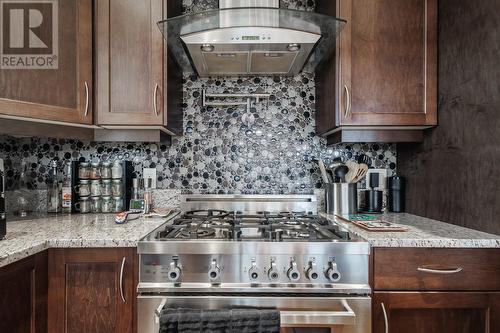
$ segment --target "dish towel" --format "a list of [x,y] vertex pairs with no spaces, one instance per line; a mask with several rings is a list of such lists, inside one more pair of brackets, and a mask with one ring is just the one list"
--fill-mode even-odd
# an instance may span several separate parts
[[276,310],[254,309],[235,309],[205,310],[176,308],[167,308],[162,310],[160,318],[160,328],[159,333],[279,333],[280,329],[280,313]]

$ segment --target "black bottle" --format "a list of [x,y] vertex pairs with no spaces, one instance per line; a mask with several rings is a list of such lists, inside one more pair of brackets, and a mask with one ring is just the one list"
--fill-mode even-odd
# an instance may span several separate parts
[[388,191],[388,208],[390,212],[395,212],[397,213],[404,212],[405,206],[405,178],[397,176],[393,176],[388,178],[388,185],[387,183]]

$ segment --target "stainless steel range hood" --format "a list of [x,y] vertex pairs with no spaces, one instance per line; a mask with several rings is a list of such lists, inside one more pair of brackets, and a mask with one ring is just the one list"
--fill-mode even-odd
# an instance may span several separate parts
[[219,0],[219,10],[211,10],[172,18],[158,23],[167,42],[169,52],[182,68],[184,73],[190,74],[195,72],[200,76],[275,75],[295,75],[303,70],[312,72],[321,61],[333,51],[335,44],[335,38],[345,23],[343,20],[311,12],[292,10],[279,8],[279,0]]

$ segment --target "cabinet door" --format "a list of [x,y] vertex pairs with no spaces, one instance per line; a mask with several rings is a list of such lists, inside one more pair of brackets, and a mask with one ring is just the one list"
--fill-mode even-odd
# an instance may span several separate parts
[[47,332],[47,254],[44,252],[4,267],[0,268],[0,332],[19,333],[42,333]]
[[88,332],[102,333],[121,332],[133,332],[134,324],[134,307],[136,297],[135,293],[134,270],[135,261],[134,249],[52,249],[49,255],[49,273],[50,277],[49,286],[49,332],[81,333]]
[[346,19],[347,23],[338,37],[335,55],[321,66],[316,72],[317,96],[317,134],[324,135],[340,126],[429,126],[437,124],[437,0],[408,0],[404,1],[384,0],[338,0],[334,1],[320,0],[316,3],[318,12]]
[[433,332],[446,333],[487,333],[500,332],[500,293],[447,292],[374,292],[372,305],[373,307],[373,333],[429,333]]
[[407,0],[403,1],[385,0],[338,0],[338,15],[348,21],[338,40],[339,70],[338,94],[339,98],[339,106],[338,121],[339,125],[393,125],[397,126],[410,125],[437,125],[437,0]]
[[[61,122],[92,124],[92,0],[66,0],[64,1],[52,1],[45,3],[23,3],[2,2],[3,16],[10,20],[11,34],[3,33],[2,65],[0,69],[0,117],[15,117],[30,118]],[[37,62],[41,67],[32,69]],[[16,22],[22,25],[15,29]],[[32,24],[39,28],[30,28]],[[10,46],[7,50],[6,45]]]
[[156,23],[163,19],[163,0],[147,0],[143,1],[129,0],[99,0],[96,5],[97,85],[96,101],[97,109],[97,119],[99,125],[163,125],[164,91],[163,82],[163,64],[164,48],[163,37]]

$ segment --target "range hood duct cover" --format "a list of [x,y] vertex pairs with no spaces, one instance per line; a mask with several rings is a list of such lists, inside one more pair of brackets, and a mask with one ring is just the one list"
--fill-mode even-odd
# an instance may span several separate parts
[[329,16],[311,12],[279,8],[279,0],[220,0],[220,9],[179,16],[159,22],[158,25],[166,40],[169,53],[181,68],[185,75],[196,73],[200,76],[276,75],[295,75],[301,71],[313,72],[322,60],[334,52],[336,37],[347,21]]

